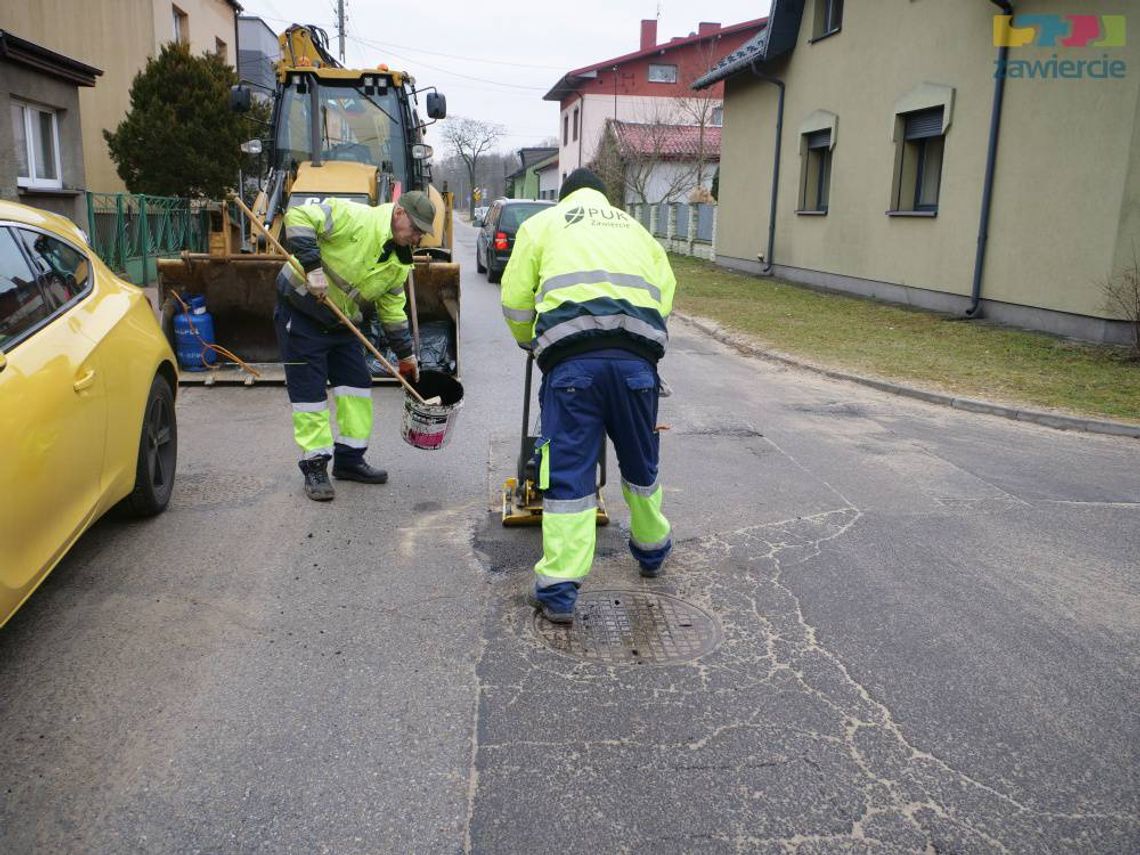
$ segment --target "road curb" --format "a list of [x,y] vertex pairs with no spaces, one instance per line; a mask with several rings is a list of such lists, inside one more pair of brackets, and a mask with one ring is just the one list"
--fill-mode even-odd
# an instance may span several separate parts
[[819,367],[792,357],[760,347],[742,334],[729,331],[714,321],[673,311],[672,316],[694,327],[704,333],[749,355],[810,371],[834,379],[852,382],[882,391],[970,412],[997,416],[1019,421],[1029,422],[1060,430],[1072,430],[1140,439],[1140,425],[1121,422],[1082,418],[1026,409],[920,389],[840,371]]

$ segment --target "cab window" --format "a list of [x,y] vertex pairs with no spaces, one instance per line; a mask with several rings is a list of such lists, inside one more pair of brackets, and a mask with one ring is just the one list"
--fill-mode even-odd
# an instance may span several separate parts
[[86,289],[89,275],[89,263],[85,255],[61,240],[39,232],[16,228],[16,233],[23,243],[40,282],[41,287],[53,310],[58,309],[74,300]]
[[15,237],[9,229],[0,228],[0,349],[6,349],[14,345],[50,316],[53,310],[35,277]]

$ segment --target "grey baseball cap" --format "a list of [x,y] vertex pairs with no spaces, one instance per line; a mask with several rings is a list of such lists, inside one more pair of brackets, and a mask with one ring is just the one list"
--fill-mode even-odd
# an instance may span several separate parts
[[416,227],[426,235],[434,236],[435,207],[428,195],[421,191],[409,191],[402,194],[397,201],[397,205],[405,210]]

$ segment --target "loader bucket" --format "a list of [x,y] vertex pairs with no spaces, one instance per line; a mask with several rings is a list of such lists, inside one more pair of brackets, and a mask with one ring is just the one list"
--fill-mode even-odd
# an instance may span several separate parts
[[[282,257],[262,255],[216,255],[184,253],[180,258],[159,260],[159,304],[161,308],[163,329],[173,346],[173,317],[182,309],[175,295],[187,302],[193,294],[206,297],[206,308],[213,317],[216,343],[262,371],[260,382],[284,382],[284,376],[273,321],[277,298],[275,281],[284,261]],[[408,299],[407,310],[411,320],[413,301],[416,310],[412,330],[417,337],[422,326],[425,336],[445,328],[453,358],[454,374],[458,376],[459,264],[417,257],[411,279],[414,283],[414,298]],[[183,383],[250,383],[250,376],[230,365],[221,365],[217,370],[206,372],[179,372]],[[374,382],[395,383],[394,378],[378,374]]]
[[280,358],[272,320],[276,300],[275,279],[282,266],[283,259],[263,256],[214,256],[203,254],[185,254],[181,258],[159,260],[159,299],[164,329],[173,342],[170,319],[182,309],[175,295],[188,302],[191,295],[205,296],[207,309],[213,317],[216,342],[250,363],[280,362]]

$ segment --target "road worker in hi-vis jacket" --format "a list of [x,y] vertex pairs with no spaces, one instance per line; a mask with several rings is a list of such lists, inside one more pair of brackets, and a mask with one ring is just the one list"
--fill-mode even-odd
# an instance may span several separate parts
[[540,392],[539,487],[544,490],[542,525],[544,555],[535,567],[536,579],[528,600],[548,621],[571,623],[578,590],[591,568],[595,548],[596,500],[596,463],[607,432],[614,445],[619,463],[623,496],[631,512],[629,547],[644,577],[657,577],[672,546],[670,525],[661,512],[662,488],[658,481],[659,437],[655,431],[660,383],[656,367],[668,340],[666,322],[672,303],[676,280],[662,247],[637,221],[608,203],[601,180],[587,169],[576,169],[563,181],[557,205],[542,211],[523,222],[502,280],[501,306],[514,339],[533,354],[543,374]]
[[[408,191],[395,202],[374,207],[335,198],[291,208],[285,215],[285,245],[307,272],[304,278],[287,262],[277,278],[278,305],[273,316],[293,412],[294,437],[301,450],[305,495],[316,501],[333,500],[335,493],[326,468],[331,458],[333,477],[375,484],[386,483],[387,471],[370,466],[364,459],[373,423],[370,374],[360,342],[320,300],[331,300],[356,324],[376,313],[389,343],[397,356],[400,375],[418,381],[419,371],[405,310],[404,284],[413,265],[412,250],[425,235],[432,235],[435,207],[425,192]],[[327,387],[332,386],[338,432],[335,440],[332,434]]]

